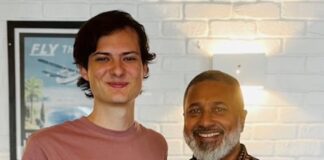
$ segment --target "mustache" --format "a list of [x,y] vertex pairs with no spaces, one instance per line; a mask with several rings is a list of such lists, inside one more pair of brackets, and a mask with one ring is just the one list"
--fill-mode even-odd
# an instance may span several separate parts
[[212,133],[219,132],[220,134],[224,134],[225,131],[224,128],[223,128],[219,126],[212,126],[208,127],[198,126],[194,128],[193,128],[192,132],[194,136],[195,135],[203,133]]

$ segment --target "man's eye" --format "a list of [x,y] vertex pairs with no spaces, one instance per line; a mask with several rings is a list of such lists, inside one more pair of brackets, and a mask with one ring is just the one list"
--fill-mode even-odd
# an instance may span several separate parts
[[227,111],[227,108],[221,107],[216,107],[212,110],[217,113],[222,113]]
[[191,115],[193,115],[201,113],[201,110],[197,108],[193,108],[193,109],[188,110],[188,114]]
[[135,57],[126,57],[125,56],[124,61],[134,61],[138,59]]
[[95,61],[100,62],[106,62],[110,60],[108,57],[97,57],[96,56]]

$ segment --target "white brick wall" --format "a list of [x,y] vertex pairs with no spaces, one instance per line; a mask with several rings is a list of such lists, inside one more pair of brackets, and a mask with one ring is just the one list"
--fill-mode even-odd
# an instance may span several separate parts
[[234,52],[244,53],[255,52],[264,52],[267,56],[266,80],[264,86],[264,90],[257,91],[256,96],[246,98],[246,105],[248,112],[245,129],[242,135],[242,142],[246,144],[249,152],[263,160],[324,160],[324,1],[318,0],[270,0],[264,1],[250,0],[118,0],[0,0],[0,76],[0,104],[0,160],[9,160],[9,123],[7,53],[6,20],[84,20],[103,11],[115,9],[120,9],[129,12],[144,25],[149,36],[151,51],[157,53],[157,60],[150,67],[150,77],[144,83],[144,91],[136,103],[136,118],[146,126],[158,131],[166,137],[169,147],[169,160],[185,160],[191,158],[191,151],[183,141],[182,132],[183,128],[182,101],[184,89],[193,76],[200,72],[211,68],[211,61],[210,54],[217,52],[229,53]]

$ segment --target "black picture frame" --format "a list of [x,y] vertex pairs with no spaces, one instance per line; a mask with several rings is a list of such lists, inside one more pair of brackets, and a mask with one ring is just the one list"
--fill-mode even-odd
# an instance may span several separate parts
[[[60,57],[58,53],[62,54],[65,52],[55,52],[58,47],[63,48],[65,41],[67,43],[64,50],[70,54],[71,50],[71,40],[74,40],[77,31],[83,23],[82,21],[7,21],[8,55],[8,66],[9,88],[9,115],[10,137],[10,159],[13,160],[21,159],[22,154],[26,139],[28,135],[37,130],[44,127],[45,120],[44,115],[44,100],[46,96],[39,96],[37,101],[33,102],[35,97],[28,88],[32,88],[33,84],[26,88],[26,84],[31,84],[35,82],[42,82],[38,84],[59,86],[58,85],[53,82],[47,82],[46,78],[37,78],[37,76],[46,75],[51,78],[56,77],[56,83],[60,75],[56,72],[47,71],[46,68],[59,68],[65,71],[76,72],[77,70],[73,69],[65,64],[58,64],[61,60],[56,59]],[[33,105],[36,106],[41,103],[41,108],[39,112],[34,110]],[[36,118],[32,116],[35,114],[42,118]],[[26,97],[30,97],[31,101],[27,102]],[[34,76],[36,77],[36,81],[30,80]],[[50,59],[48,54],[47,53],[53,54]],[[33,51],[27,53],[28,48]],[[39,42],[44,40],[44,44]],[[46,46],[49,51],[48,53],[46,50]],[[64,88],[68,88],[70,87],[62,86]],[[29,109],[27,103],[31,106]],[[37,129],[33,129],[35,125]],[[27,118],[30,122],[27,123]],[[38,70],[37,74],[35,70]],[[29,131],[28,128],[32,128]],[[61,58],[62,60],[66,58]]]

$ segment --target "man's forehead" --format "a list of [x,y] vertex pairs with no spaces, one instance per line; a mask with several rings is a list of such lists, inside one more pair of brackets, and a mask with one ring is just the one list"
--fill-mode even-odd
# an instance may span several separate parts
[[185,98],[185,105],[190,105],[187,103],[200,103],[204,102],[205,103],[207,102],[212,104],[221,103],[228,105],[233,105],[235,104],[231,104],[236,102],[236,98],[239,98],[236,96],[236,91],[234,86],[228,84],[223,82],[217,81],[207,80],[209,81],[203,81],[195,84],[190,87],[187,94]]
[[222,81],[206,80],[194,84],[189,88],[188,92],[194,93],[197,92],[208,93],[208,92],[212,93],[228,91],[229,92],[235,92],[235,87],[233,85],[229,85],[229,84]]

